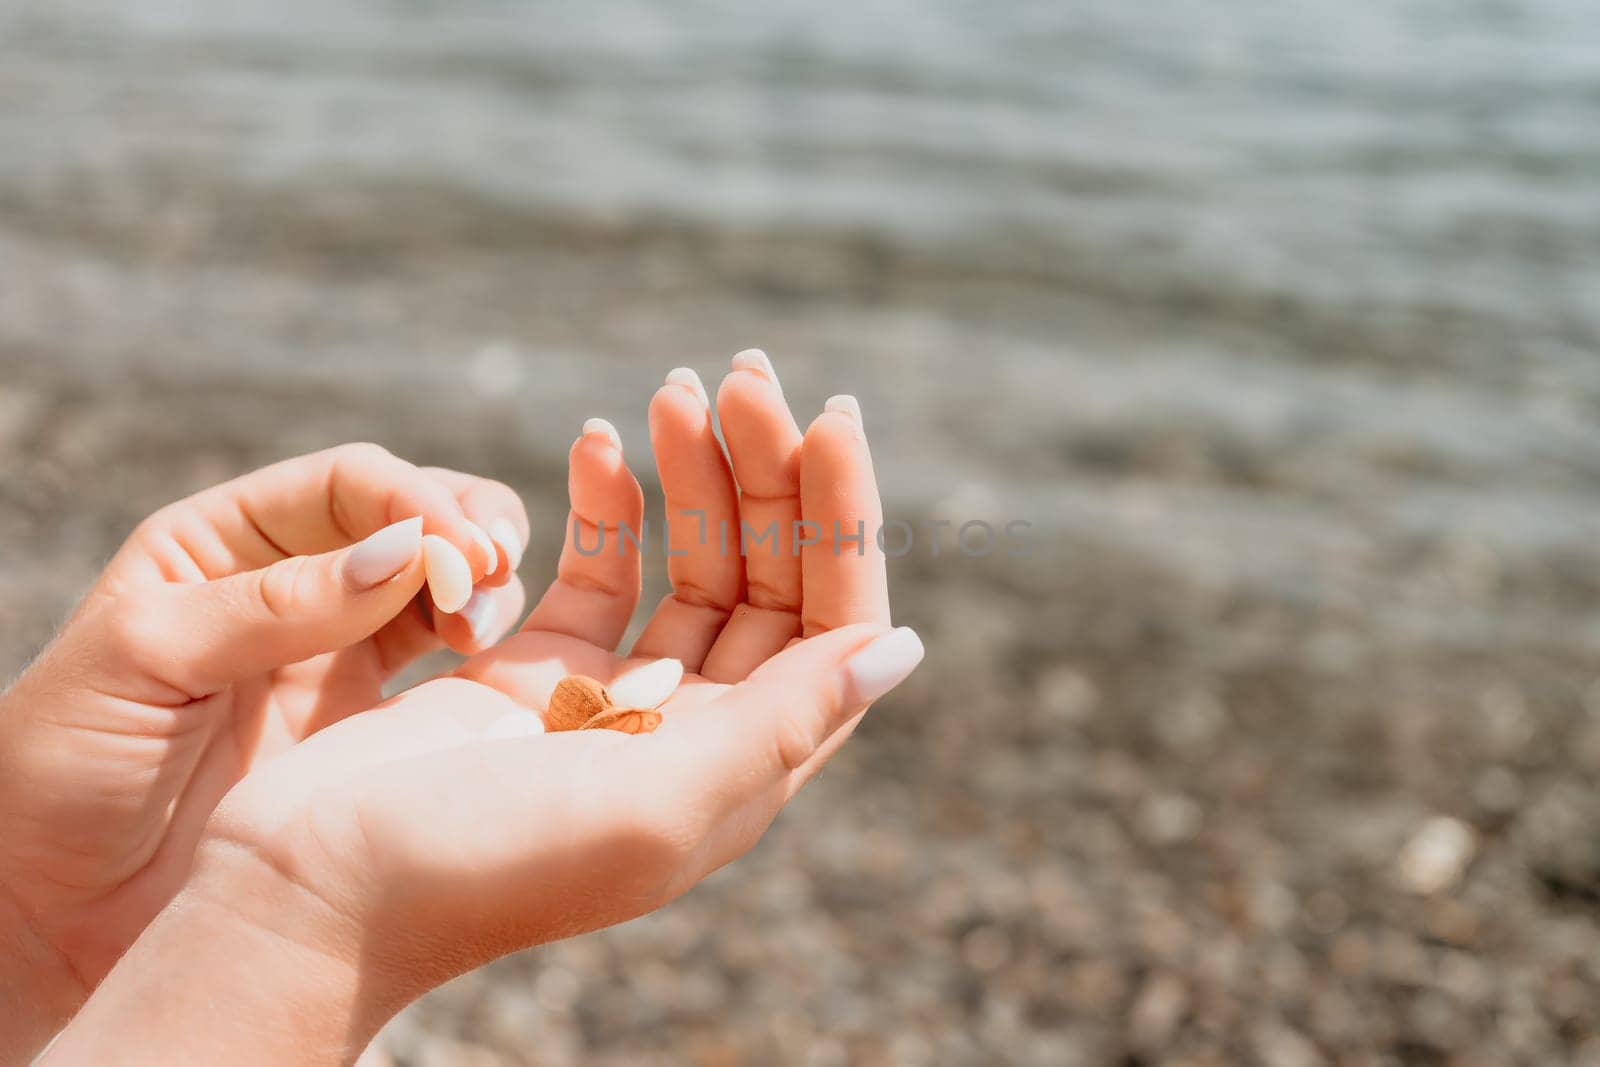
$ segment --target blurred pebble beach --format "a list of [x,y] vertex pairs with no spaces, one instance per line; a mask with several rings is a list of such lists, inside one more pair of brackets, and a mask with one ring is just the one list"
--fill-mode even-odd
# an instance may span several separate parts
[[[0,590],[0,666],[20,670],[136,521],[163,503],[272,460],[351,439],[503,479],[525,496],[535,532],[521,571],[536,596],[561,544],[566,450],[587,415],[613,420],[656,510],[644,406],[668,368],[693,365],[713,390],[736,350],[767,350],[803,425],[834,392],[859,396],[891,517],[947,523],[937,557],[925,531],[891,569],[897,619],[920,630],[931,654],[751,854],[657,915],[501,961],[414,1004],[380,1039],[402,1067],[611,1064],[1440,1065],[1600,1064],[1600,86],[1600,11],[1585,0],[1139,5],[826,4],[792,11],[716,3],[529,7],[500,3],[124,3],[12,0],[0,9]],[[1027,554],[960,552],[956,529],[1028,521]],[[664,565],[648,561],[645,604],[661,595]]]

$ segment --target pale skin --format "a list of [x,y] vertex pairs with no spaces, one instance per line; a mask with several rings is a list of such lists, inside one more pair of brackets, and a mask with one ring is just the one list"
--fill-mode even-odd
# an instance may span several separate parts
[[[519,499],[504,485],[447,471],[419,469],[373,446],[356,444],[280,463],[166,507],[142,523],[109,564],[60,634],[0,700],[0,941],[37,962],[19,974],[0,973],[8,1024],[0,1039],[26,1046],[52,1035],[185,881],[205,822],[223,795],[247,773],[322,727],[378,702],[383,682],[406,663],[446,641],[462,652],[484,647],[460,616],[431,615],[418,605],[424,579],[420,562],[402,559],[387,580],[367,589],[351,589],[343,565],[357,542],[401,518],[422,517],[422,528],[457,545],[479,579],[490,566],[481,536],[468,523],[518,531],[518,554],[529,530]],[[508,621],[521,608],[523,593],[498,547],[499,560],[483,594],[501,602]]]
[[[619,922],[660,906],[751,846],[780,809],[848,737],[864,708],[913,669],[922,649],[911,632],[890,630],[883,559],[871,540],[882,516],[858,409],[841,399],[800,434],[765,357],[741,353],[717,395],[727,454],[717,442],[699,382],[676,372],[651,401],[651,433],[670,515],[704,509],[709,525],[789,528],[793,519],[868,531],[864,546],[835,551],[829,536],[795,554],[787,542],[740,557],[673,521],[672,594],[659,605],[628,655],[616,651],[640,596],[637,549],[585,556],[569,541],[552,584],[517,635],[470,658],[458,671],[280,747],[279,756],[241,780],[188,844],[194,875],[125,954],[45,1059],[45,1063],[210,1062],[350,1063],[398,1007],[436,984],[507,952]],[[655,734],[506,732],[504,723],[530,720],[567,672],[611,680],[632,665],[669,655],[688,669]],[[595,525],[639,527],[643,498],[609,426],[592,424],[571,451],[572,512],[592,545]]]

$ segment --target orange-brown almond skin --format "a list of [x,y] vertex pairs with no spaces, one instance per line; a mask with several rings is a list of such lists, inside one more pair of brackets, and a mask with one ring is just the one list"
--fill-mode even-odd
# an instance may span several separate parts
[[552,732],[578,730],[613,706],[611,699],[603,685],[593,678],[581,675],[568,675],[557,684],[543,718],[546,730]]
[[648,733],[654,731],[663,719],[661,713],[653,709],[635,708],[610,708],[601,712],[583,724],[582,729],[607,729],[632,734]]

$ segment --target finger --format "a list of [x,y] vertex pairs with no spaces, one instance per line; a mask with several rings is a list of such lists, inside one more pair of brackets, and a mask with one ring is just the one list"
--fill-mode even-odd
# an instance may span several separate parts
[[354,546],[314,556],[295,556],[263,568],[199,584],[157,585],[129,609],[124,640],[113,647],[137,661],[142,670],[194,700],[213,693],[233,682],[365,640],[401,612],[423,586],[422,519],[412,518],[387,526]]
[[519,495],[505,483],[444,468],[426,467],[423,472],[444,484],[455,496],[467,517],[488,535],[496,550],[492,568],[479,585],[506,585],[519,565],[530,537],[530,526],[525,507]]
[[801,459],[802,535],[800,539],[803,589],[802,633],[806,638],[833,628],[860,622],[888,625],[890,619],[885,556],[876,539],[883,523],[883,514],[858,404],[852,396],[833,397],[806,432]]
[[605,419],[590,419],[569,454],[569,493],[571,508],[567,518],[566,539],[558,565],[556,581],[547,589],[521,629],[525,631],[543,631],[571,635],[609,650],[615,648],[627,627],[639,598],[643,509],[643,493],[624,460],[619,434]]
[[205,580],[260,568],[288,557],[322,553],[346,546],[400,520],[422,516],[424,532],[444,538],[466,557],[474,582],[485,574],[494,544],[470,521],[452,491],[413,465],[372,444],[350,444],[280,462],[215,487],[163,509],[142,526],[139,534],[166,580]]
[[441,641],[452,650],[467,655],[474,654],[491,646],[516,625],[525,606],[526,594],[521,578],[514,576],[507,584],[495,586],[480,584],[460,611],[454,614],[434,614],[433,625]]
[[818,748],[799,768],[789,775],[784,787],[784,804],[790,800],[823,769],[826,764],[848,741],[868,712],[864,709],[850,718],[822,743]]
[[424,593],[413,597],[403,610],[373,635],[372,642],[379,658],[379,664],[383,677],[390,678],[420,658],[444,646],[443,641],[434,628],[434,612],[429,598]]
[[784,398],[769,359],[757,349],[735,355],[732,369],[719,390],[717,407],[739,491],[740,552],[746,575],[745,603],[740,604],[716,640],[700,671],[715,681],[737,682],[799,635],[802,588],[801,562],[793,547],[796,521],[801,518],[800,479],[802,436]]
[[493,571],[474,586],[471,596],[457,613],[433,613],[433,626],[444,644],[460,654],[471,654],[488,646],[519,619],[526,597],[518,582],[515,594],[508,596],[490,595],[489,591],[511,583],[529,537],[528,518],[520,497],[504,483],[443,468],[423,468],[423,472],[447,487],[456,497],[468,518],[479,528],[487,532],[493,544]]
[[651,437],[666,503],[668,571],[673,590],[658,606],[635,646],[635,656],[679,658],[689,671],[698,671],[718,634],[742,599],[744,576],[736,545],[738,506],[733,476],[712,425],[711,410],[703,387],[692,369],[676,368],[652,399],[649,413]]
[[888,630],[872,624],[855,624],[795,643],[710,703],[667,718],[657,732],[698,753],[696,770],[715,803],[734,803],[771,789],[805,766],[845,724],[906,678],[923,658],[923,647],[915,632],[907,628]]

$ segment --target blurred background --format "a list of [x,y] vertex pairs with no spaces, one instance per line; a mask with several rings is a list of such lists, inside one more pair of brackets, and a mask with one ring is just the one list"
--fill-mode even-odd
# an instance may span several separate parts
[[835,391],[859,395],[892,516],[1034,523],[1031,557],[915,553],[893,564],[897,617],[925,634],[931,657],[749,856],[661,914],[503,961],[417,1003],[381,1039],[398,1064],[1039,1064],[1600,1064],[1600,10],[1589,0],[1386,0],[982,5],[945,0],[774,5],[638,0],[610,5],[276,0],[273,4],[0,0],[0,598],[0,670],[25,664],[136,520],[168,500],[281,457],[352,439],[504,479],[525,495],[536,525],[523,576],[537,589],[561,542],[565,451],[588,414],[612,418],[650,488],[645,402],[668,368],[688,363],[714,386],[735,350],[764,346],[805,423]]

